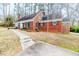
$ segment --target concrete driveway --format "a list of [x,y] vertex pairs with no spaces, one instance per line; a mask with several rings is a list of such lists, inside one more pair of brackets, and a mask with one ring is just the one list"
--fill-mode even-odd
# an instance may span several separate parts
[[[22,45],[23,51],[22,51],[16,55],[23,56],[78,56],[79,54],[79,53],[73,52],[70,50],[66,50],[68,49],[61,48],[57,46],[48,44],[49,43],[40,42],[36,42],[32,41],[32,39],[31,38],[20,31],[16,30],[11,30],[14,31],[16,35],[20,38],[20,41]],[[25,39],[24,40],[24,38],[25,38]]]
[[79,54],[75,52],[73,52],[69,50],[64,49],[56,46],[52,45],[42,42],[39,42],[26,49],[17,55],[22,56],[78,56]]

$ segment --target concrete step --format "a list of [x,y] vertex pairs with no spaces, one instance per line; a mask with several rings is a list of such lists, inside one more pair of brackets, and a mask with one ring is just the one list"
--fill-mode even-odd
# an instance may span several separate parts
[[17,30],[12,30],[20,39],[21,45],[23,50],[28,47],[34,44],[34,40],[33,42],[32,39],[30,37],[23,33],[22,34],[20,30],[20,32]]

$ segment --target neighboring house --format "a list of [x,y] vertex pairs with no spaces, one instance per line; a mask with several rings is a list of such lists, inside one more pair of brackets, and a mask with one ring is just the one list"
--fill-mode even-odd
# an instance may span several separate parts
[[[66,22],[63,22],[62,18],[60,17],[56,19],[56,18],[53,17],[52,13],[51,15],[45,15],[45,13],[41,11],[37,13],[31,15],[23,17],[16,22],[15,22],[15,25],[17,28],[19,28],[19,29],[23,29],[23,28],[29,31],[45,31],[45,32],[68,32],[69,31],[69,28],[67,29],[64,27],[64,23],[66,23]],[[66,31],[64,31],[66,29]],[[68,23],[68,22],[67,23]],[[63,28],[64,28],[64,29]]]

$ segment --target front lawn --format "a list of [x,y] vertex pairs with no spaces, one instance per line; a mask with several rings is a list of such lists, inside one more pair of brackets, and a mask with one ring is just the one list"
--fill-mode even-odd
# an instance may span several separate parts
[[45,32],[29,32],[23,31],[23,33],[25,33],[31,37],[34,41],[41,41],[49,43],[55,45],[68,49],[72,50],[73,51],[79,52],[79,36],[78,35],[70,34],[72,33],[67,34],[57,33],[53,33],[47,32],[49,33]]
[[14,55],[20,52],[21,50],[21,45],[19,39],[16,35],[16,34],[13,33],[15,32],[11,32],[13,31],[6,29],[8,28],[4,28],[0,27],[0,55]]

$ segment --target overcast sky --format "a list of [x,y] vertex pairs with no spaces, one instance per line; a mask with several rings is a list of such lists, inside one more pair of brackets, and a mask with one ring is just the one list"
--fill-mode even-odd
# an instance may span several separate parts
[[[8,5],[6,15],[8,15],[8,11],[12,16],[14,13],[14,3],[10,3],[10,10],[9,12],[9,7]],[[64,7],[62,10],[63,17],[66,17],[67,15],[67,13]],[[2,18],[3,14],[3,13],[1,9],[0,10],[0,15]],[[70,4],[72,6],[69,6],[75,8],[76,4]]]

